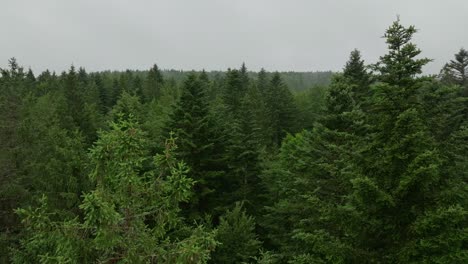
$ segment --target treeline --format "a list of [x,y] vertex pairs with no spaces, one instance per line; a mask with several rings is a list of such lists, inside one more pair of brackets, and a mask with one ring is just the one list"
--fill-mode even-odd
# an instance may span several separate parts
[[[298,92],[303,91],[316,86],[326,86],[330,84],[334,72],[328,71],[304,72],[295,72],[291,71],[289,72],[279,72],[281,78],[286,86],[294,92]],[[182,83],[190,72],[186,71],[168,70],[162,70],[162,75],[167,79],[174,79],[178,84]],[[227,72],[217,71],[211,71],[206,73],[211,80],[222,78],[224,78]],[[258,73],[250,71],[248,73],[248,77],[254,79],[258,78]],[[146,72],[142,72],[143,74]]]
[[468,263],[467,199],[468,153],[468,52],[462,49],[442,70],[440,76],[421,76],[421,68],[431,60],[417,57],[421,52],[411,40],[416,31],[413,26],[405,27],[397,20],[384,32],[388,50],[375,65],[366,65],[357,50],[352,51],[342,73],[334,74],[329,83],[325,74],[249,72],[245,65],[222,73],[162,71],[155,65],[147,72],[129,71],[88,73],[84,68],[73,68],[59,75],[46,71],[38,75],[19,66],[12,58],[7,69],[1,69],[0,88],[0,262],[27,263]]

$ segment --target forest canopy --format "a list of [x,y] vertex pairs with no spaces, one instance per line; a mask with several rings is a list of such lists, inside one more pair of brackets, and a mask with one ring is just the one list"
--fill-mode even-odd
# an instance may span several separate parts
[[383,36],[388,49],[374,65],[366,63],[357,49],[352,51],[341,72],[252,72],[244,65],[221,72],[163,70],[156,64],[146,71],[90,72],[73,66],[59,74],[47,70],[38,74],[24,68],[12,57],[7,68],[0,69],[0,263],[374,263],[468,263],[467,188],[468,166],[468,52],[461,48],[437,75],[423,76],[423,67],[431,62],[412,40],[417,29],[397,20],[386,29]]

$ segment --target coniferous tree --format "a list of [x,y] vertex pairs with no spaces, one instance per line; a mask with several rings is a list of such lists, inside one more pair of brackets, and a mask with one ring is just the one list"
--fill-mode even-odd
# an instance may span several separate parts
[[400,24],[399,19],[392,24],[392,25],[385,33],[383,37],[385,38],[389,49],[389,53],[383,56],[381,56],[379,62],[374,65],[374,69],[379,73],[379,79],[382,81],[391,85],[412,85],[415,75],[422,73],[422,67],[432,60],[425,58],[415,59],[422,51],[416,47],[416,45],[410,42],[413,34],[417,32],[416,28],[414,26],[410,26],[407,28]]
[[343,70],[343,76],[349,80],[353,84],[357,86],[353,90],[356,97],[365,96],[369,89],[368,89],[371,82],[371,75],[367,71],[366,67],[363,59],[362,61],[361,55],[359,50],[355,49],[350,53],[350,57]]
[[[387,30],[385,35],[390,52],[382,57],[377,67],[382,83],[373,87],[374,94],[370,102],[373,111],[368,120],[373,132],[367,140],[368,144],[355,162],[350,204],[357,213],[350,216],[351,222],[348,226],[359,240],[356,246],[371,261],[396,262],[423,262],[429,260],[443,262],[464,262],[465,257],[460,246],[465,238],[461,235],[455,235],[462,222],[464,213],[459,204],[443,202],[446,191],[456,175],[446,175],[443,170],[444,159],[430,131],[423,121],[423,115],[418,96],[421,80],[416,77],[429,59],[420,59],[414,58],[422,52],[411,41],[413,35],[417,30],[412,26],[406,28],[397,21]],[[445,245],[439,244],[439,237],[448,235],[453,238],[450,242],[451,252],[447,251]],[[431,232],[426,228],[431,224],[436,232]],[[431,248],[432,253],[428,255],[427,248]]]
[[195,198],[191,202],[189,213],[194,217],[200,216],[200,214],[211,212],[216,206],[221,194],[216,192],[217,187],[221,184],[222,171],[219,170],[219,164],[213,163],[217,160],[215,145],[217,138],[210,126],[209,106],[206,97],[205,90],[206,86],[194,73],[189,75],[183,86],[181,97],[175,106],[170,116],[166,129],[166,133],[173,131],[178,139],[178,144],[177,157],[186,162],[191,169],[190,175],[196,182],[194,186],[195,194]]
[[155,99],[158,100],[161,95],[161,92],[164,81],[163,75],[156,64],[154,64],[152,68],[148,71],[147,75],[142,87],[141,96],[143,102],[149,102]]
[[452,60],[444,66],[441,72],[441,78],[444,83],[453,84],[457,84],[461,86],[468,86],[468,51],[462,48],[455,56],[455,60]]
[[77,205],[82,192],[86,190],[89,186],[84,175],[86,160],[84,139],[78,131],[68,131],[60,116],[64,114],[60,112],[60,105],[66,104],[64,98],[59,95],[48,94],[36,99],[29,97],[24,100],[27,107],[22,114],[22,118],[18,134],[20,138],[18,158],[18,172],[23,183],[33,199],[44,195],[48,198],[51,208],[65,214],[69,211],[73,211]]
[[32,70],[29,68],[25,76],[25,89],[30,93],[36,93],[36,78]]
[[[244,64],[238,69],[197,73],[178,70],[161,70],[155,65],[148,71],[109,71],[89,73],[83,68],[69,70],[59,75],[48,71],[35,75],[31,69],[25,70],[12,58],[0,74],[0,263],[121,263],[206,263],[211,259],[215,263],[468,263],[467,243],[468,159],[468,82],[466,76],[468,53],[462,48],[437,76],[421,76],[423,66],[431,60],[419,57],[421,52],[412,41],[416,28],[403,26],[398,19],[384,32],[389,51],[374,65],[367,67],[358,50],[353,50],[341,73],[323,72],[249,72]],[[94,143],[88,155],[85,151]]]
[[275,146],[279,146],[283,138],[289,133],[295,132],[297,126],[296,121],[297,108],[292,94],[282,80],[280,75],[277,71],[273,76],[267,88],[265,97],[265,101],[270,121],[271,133],[271,145]]
[[[98,110],[99,96],[97,88],[94,84],[90,84],[86,71],[81,67],[77,73],[74,66],[71,66],[70,70],[66,73],[62,74],[64,94],[67,101],[67,112],[71,119],[67,127],[69,130],[73,130],[77,128],[81,131],[86,138],[87,143],[93,142],[96,136],[96,132],[101,122],[101,117]],[[89,100],[91,98],[94,100]]]
[[303,129],[309,130],[313,128],[314,123],[318,122],[322,116],[324,112],[325,106],[325,100],[328,88],[327,86],[316,86],[306,90],[298,92],[294,95],[298,111],[298,115],[297,119],[299,124],[297,130],[299,131]]
[[58,87],[57,77],[54,72],[52,75],[48,69],[37,76],[36,81],[37,81],[36,86],[36,90],[34,94],[37,96],[41,96],[46,94],[50,92],[59,90]]
[[248,90],[241,103],[239,119],[233,119],[228,126],[228,136],[229,138],[226,151],[229,170],[228,181],[230,201],[243,201],[249,211],[254,212],[258,207],[258,197],[260,193],[260,181],[259,177],[260,173],[260,153],[267,143],[263,128],[267,126],[265,121],[267,120],[266,111],[256,86],[251,85]]
[[226,76],[225,86],[223,92],[223,100],[229,110],[229,114],[233,117],[230,118],[238,118],[240,113],[240,109],[241,101],[245,92],[244,90],[244,84],[245,80],[243,74],[239,70],[235,69],[228,69]]
[[24,81],[25,75],[23,68],[19,66],[15,58],[9,59],[9,68],[0,70],[1,75],[0,82],[0,119],[0,202],[0,261],[6,262],[6,258],[9,245],[14,244],[15,233],[17,233],[19,223],[17,217],[13,214],[13,209],[17,208],[24,201],[28,198],[28,192],[18,176],[18,162],[17,157],[19,137],[18,132],[20,125],[20,114],[23,107],[22,106],[25,87]]
[[[172,138],[167,143],[166,153],[156,156],[154,160],[157,171],[152,170],[144,172],[142,168],[148,159],[145,148],[146,142],[144,134],[131,119],[111,124],[112,131],[101,133],[99,139],[91,150],[90,155],[93,167],[90,177],[97,187],[92,191],[84,194],[80,208],[83,212],[84,221],[74,218],[58,221],[54,219],[54,214],[49,212],[47,199],[42,197],[39,208],[18,208],[17,212],[22,218],[30,237],[21,241],[21,251],[16,251],[13,256],[13,263],[35,263],[68,262],[74,263],[103,262],[145,263],[150,262],[179,263],[205,263],[210,258],[209,253],[216,245],[214,233],[205,231],[202,225],[194,228],[184,225],[179,216],[179,203],[189,199],[193,181],[185,176],[188,170],[185,164],[174,159],[172,152],[176,144]],[[180,237],[171,237],[170,232],[178,229],[183,230],[187,235]]]
[[213,254],[211,262],[214,263],[247,263],[253,259],[258,254],[261,244],[255,233],[255,221],[253,217],[247,215],[241,203],[236,203],[235,207],[231,210],[228,210],[222,217],[221,215],[220,223],[217,229],[216,240],[220,243]]
[[265,69],[262,68],[258,73],[256,82],[258,89],[262,95],[262,96],[266,96],[268,87],[269,80],[266,72]]
[[140,101],[140,97],[133,95],[133,96],[128,93],[124,91],[119,99],[110,112],[111,117],[113,121],[117,121],[119,118],[123,118],[127,119],[131,116],[138,122],[144,120],[143,106]]
[[74,126],[80,128],[84,121],[85,123],[83,111],[84,107],[84,101],[80,89],[78,75],[76,71],[74,66],[72,65],[68,73],[62,73],[63,82],[63,86],[65,98],[67,99],[68,111],[69,116],[72,118],[73,124],[70,124],[69,130]]
[[351,241],[344,237],[343,222],[343,216],[347,213],[345,209],[346,196],[349,191],[349,179],[346,170],[347,162],[354,153],[350,150],[357,146],[358,138],[355,133],[360,131],[363,117],[359,102],[359,93],[366,94],[365,87],[358,86],[366,72],[364,67],[355,67],[356,60],[364,65],[354,51],[344,69],[348,76],[335,76],[326,94],[323,116],[313,126],[311,131],[304,131],[293,136],[288,136],[283,142],[277,158],[265,171],[262,178],[268,184],[270,203],[266,211],[266,216],[262,223],[265,229],[269,230],[268,237],[268,244],[280,251],[280,256],[287,260],[293,259],[294,263],[346,262],[352,259]]

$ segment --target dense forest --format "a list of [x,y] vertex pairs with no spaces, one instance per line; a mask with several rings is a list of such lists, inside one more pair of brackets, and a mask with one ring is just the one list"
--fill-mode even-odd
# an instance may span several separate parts
[[387,263],[468,263],[467,187],[468,165],[468,52],[462,49],[444,66],[439,75],[424,76],[421,69],[432,60],[420,56],[421,51],[412,40],[416,30],[414,26],[403,26],[398,19],[383,33],[388,49],[375,64],[365,64],[359,50],[352,51],[341,73],[250,72],[246,66],[221,72],[191,72],[160,70],[156,64],[147,71],[93,72],[73,67],[61,74],[45,71],[37,75],[10,59],[8,68],[0,69],[0,263]]

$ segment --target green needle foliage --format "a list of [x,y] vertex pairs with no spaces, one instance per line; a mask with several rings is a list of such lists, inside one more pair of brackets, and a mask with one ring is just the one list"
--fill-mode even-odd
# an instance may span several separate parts
[[[21,250],[15,252],[13,259],[15,263],[48,263],[53,262],[86,263],[93,262],[114,263],[205,263],[209,258],[209,253],[216,245],[213,232],[204,231],[203,226],[189,227],[184,224],[179,214],[180,210],[178,204],[188,200],[191,194],[191,188],[194,182],[185,176],[189,170],[185,163],[175,160],[173,154],[176,144],[173,138],[168,139],[165,152],[154,157],[154,169],[143,172],[143,166],[148,160],[145,147],[146,143],[145,134],[131,118],[112,123],[110,132],[100,132],[99,139],[90,151],[90,158],[93,165],[90,178],[95,185],[95,189],[83,195],[83,201],[79,206],[82,216],[61,220],[55,219],[56,215],[49,212],[48,202],[45,196],[40,200],[40,208],[26,208],[17,210],[30,236],[21,241]],[[176,235],[175,231],[184,229],[184,235]]]

